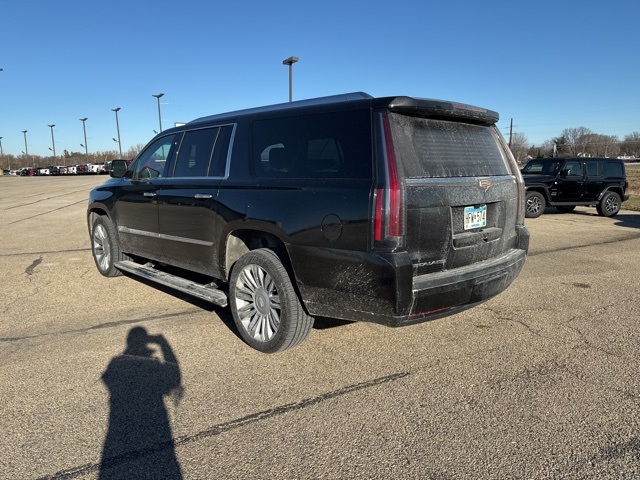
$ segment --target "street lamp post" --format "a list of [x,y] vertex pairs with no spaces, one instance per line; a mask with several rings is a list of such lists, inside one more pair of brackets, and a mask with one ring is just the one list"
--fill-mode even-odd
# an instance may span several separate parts
[[160,94],[155,94],[151,95],[156,98],[157,98],[158,111],[159,125],[159,132],[162,132],[161,109],[160,111],[160,98],[164,96],[164,93],[158,93]]
[[84,140],[84,144],[85,152],[86,161],[88,162],[88,150],[86,132],[86,120],[88,120],[88,118],[84,117],[86,118],[80,118],[80,122],[81,120],[83,123]]
[[47,125],[51,128],[52,144],[52,148],[54,159],[56,156],[55,145],[54,136],[53,127],[55,127],[55,124],[50,124],[52,125]]
[[27,135],[27,130],[23,130],[25,131],[22,131],[24,135],[25,151],[25,156],[27,157],[27,161],[29,156],[28,151],[27,140],[26,133]]
[[116,108],[111,110],[115,112],[116,121],[117,131],[118,140],[117,140],[119,147],[119,151],[120,157],[118,158],[123,158],[122,155],[121,143],[118,116],[118,112],[122,109],[119,107]]
[[282,61],[284,66],[285,65],[289,65],[289,102],[292,102],[292,65],[297,62],[298,62],[299,58],[294,56],[292,56]]

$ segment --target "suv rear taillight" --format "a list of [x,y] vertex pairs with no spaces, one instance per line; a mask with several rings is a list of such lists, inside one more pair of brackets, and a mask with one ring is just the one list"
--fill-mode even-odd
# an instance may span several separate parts
[[398,171],[395,153],[388,115],[384,112],[381,116],[382,130],[380,137],[379,151],[383,157],[382,161],[378,163],[377,187],[375,191],[373,219],[373,247],[379,249],[394,250],[404,245],[405,228],[404,223],[403,186]]

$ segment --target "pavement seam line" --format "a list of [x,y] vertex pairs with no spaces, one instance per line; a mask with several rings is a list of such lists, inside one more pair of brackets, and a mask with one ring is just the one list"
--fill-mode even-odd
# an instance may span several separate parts
[[135,460],[163,450],[195,442],[207,438],[213,437],[247,425],[319,404],[332,399],[354,392],[398,380],[410,376],[411,372],[401,372],[359,383],[346,386],[308,399],[304,399],[297,402],[286,404],[215,425],[207,429],[190,436],[184,435],[168,441],[155,444],[143,449],[133,450],[120,455],[103,459],[101,463],[88,464],[61,471],[49,476],[39,477],[39,480],[59,480],[75,478],[90,473],[98,472],[101,468],[112,468],[128,461]]

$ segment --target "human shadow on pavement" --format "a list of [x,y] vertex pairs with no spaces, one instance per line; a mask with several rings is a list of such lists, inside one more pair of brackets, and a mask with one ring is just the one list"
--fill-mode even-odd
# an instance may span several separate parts
[[165,404],[165,397],[170,396],[177,404],[182,397],[181,376],[177,358],[166,339],[161,335],[149,335],[144,327],[134,327],[129,331],[124,352],[112,359],[102,377],[110,395],[110,409],[108,430],[103,448],[99,478],[104,480],[127,479],[183,479],[181,467],[176,456],[169,417]]

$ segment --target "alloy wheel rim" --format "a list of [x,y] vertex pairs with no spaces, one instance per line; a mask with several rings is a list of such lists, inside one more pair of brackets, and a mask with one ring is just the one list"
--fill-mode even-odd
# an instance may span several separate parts
[[540,210],[541,206],[541,204],[540,200],[536,197],[533,197],[527,200],[527,208],[530,213],[536,213]]
[[609,197],[606,202],[606,206],[605,204],[606,210],[610,213],[615,213],[618,209],[618,203],[615,197]]
[[109,242],[108,242],[105,228],[101,225],[96,225],[93,240],[93,251],[99,267],[101,271],[106,271],[109,267],[111,255]]
[[273,338],[279,329],[281,313],[281,306],[279,294],[274,281],[267,271],[255,264],[251,264],[244,267],[240,273],[236,282],[235,303],[240,322],[245,331],[254,339],[265,342]]

